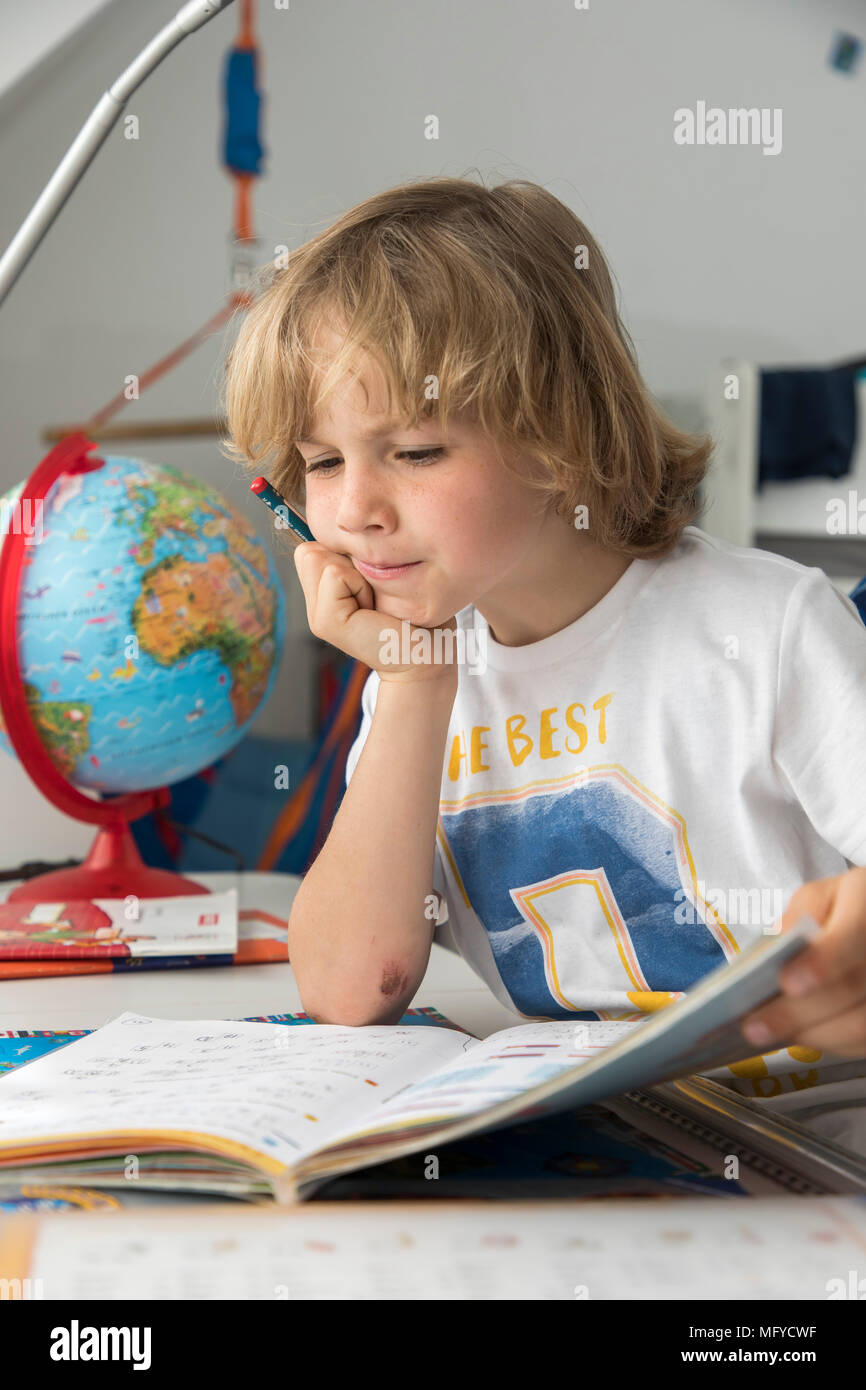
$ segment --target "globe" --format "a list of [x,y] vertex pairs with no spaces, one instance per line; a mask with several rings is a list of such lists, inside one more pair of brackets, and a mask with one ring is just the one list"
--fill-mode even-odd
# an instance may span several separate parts
[[[18,656],[29,714],[45,750],[59,773],[76,787],[112,794],[142,791],[184,780],[219,760],[238,743],[272,691],[285,637],[285,610],[282,588],[269,552],[249,524],[213,487],[171,466],[101,453],[89,471],[60,475],[47,492],[41,512],[17,506],[23,482],[0,498],[0,535],[5,536],[14,520],[34,541],[25,548],[17,614]],[[0,713],[0,746],[14,754]]]

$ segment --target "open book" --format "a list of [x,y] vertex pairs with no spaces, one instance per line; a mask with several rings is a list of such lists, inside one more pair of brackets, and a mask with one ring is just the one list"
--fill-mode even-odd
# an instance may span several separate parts
[[529,1023],[497,1032],[483,1041],[450,1027],[313,1025],[298,1029],[254,1022],[163,1020],[129,1013],[0,1080],[0,1182],[84,1181],[91,1187],[119,1187],[135,1181],[141,1188],[273,1197],[282,1204],[302,1200],[331,1177],[405,1154],[423,1152],[473,1132],[503,1128],[529,1118],[592,1104],[633,1089],[745,1059],[756,1051],[739,1032],[739,1020],[779,992],[778,971],[821,932],[808,915],[786,933],[768,937],[702,980],[686,997],[645,1021],[584,1024],[579,1021]]

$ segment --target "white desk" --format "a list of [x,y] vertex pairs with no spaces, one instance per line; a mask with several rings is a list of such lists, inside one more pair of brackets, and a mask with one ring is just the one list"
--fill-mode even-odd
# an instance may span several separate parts
[[[129,1209],[100,1216],[84,1213],[41,1217],[30,1274],[43,1278],[48,1298],[270,1298],[277,1284],[291,1287],[293,1297],[341,1298],[347,1285],[379,1298],[475,1298],[480,1278],[492,1298],[573,1298],[575,1284],[589,1284],[594,1298],[824,1298],[826,1278],[852,1268],[865,1238],[861,1203],[833,1198],[775,1198],[731,1204],[728,1199],[622,1200],[522,1203],[312,1203],[284,1212],[250,1210],[235,1202],[142,1192],[128,1197]],[[0,981],[0,1029],[93,1028],[127,1010],[170,1018],[231,1018],[292,1012],[302,1007],[289,963]],[[436,1006],[454,1022],[480,1036],[523,1021],[500,1004],[459,957],[433,945],[427,973],[412,1003]],[[237,887],[240,907],[260,907],[286,919],[300,879],[289,875],[219,873],[191,875],[213,890]],[[481,1238],[488,1225],[500,1241],[505,1228],[520,1238],[514,1250],[485,1249]],[[318,1241],[340,1246],[324,1275],[309,1252]],[[474,1233],[470,1287],[455,1276]],[[669,1246],[671,1227],[688,1232],[689,1244]],[[387,1236],[395,1253],[385,1272],[380,1251]],[[843,1244],[815,1244],[825,1228]],[[12,885],[0,885],[0,901]]]
[[[95,1028],[126,1011],[167,1018],[236,1018],[294,1012],[303,1008],[290,963],[56,977],[0,981],[0,1030]],[[505,1009],[461,958],[434,944],[425,976],[412,1002],[416,1005],[434,1005],[456,1024],[481,1037],[524,1021],[519,1014]],[[187,875],[215,891],[238,890],[240,906],[262,907],[287,920],[294,896],[301,881],[299,876],[273,873],[210,872]],[[0,884],[0,902],[16,884],[10,882]]]

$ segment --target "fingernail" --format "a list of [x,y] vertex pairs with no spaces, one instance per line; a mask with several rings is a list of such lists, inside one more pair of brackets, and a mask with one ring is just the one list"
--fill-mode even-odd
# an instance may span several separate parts
[[743,1033],[747,1041],[759,1045],[764,1044],[770,1040],[771,1036],[771,1031],[765,1024],[757,1022],[750,1022],[743,1027]]

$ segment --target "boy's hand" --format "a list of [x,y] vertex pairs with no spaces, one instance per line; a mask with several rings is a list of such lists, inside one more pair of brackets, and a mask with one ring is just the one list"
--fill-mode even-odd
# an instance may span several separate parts
[[[784,995],[748,1015],[742,1026],[743,1035],[763,1052],[792,1043],[855,1058],[866,1057],[866,868],[857,867],[842,874],[805,883],[793,895],[781,919],[781,932],[790,929],[804,912],[809,914],[826,930],[820,939],[808,947],[779,974]],[[752,1036],[749,1031],[749,1023],[760,1023],[770,1030],[766,1037]]]
[[[457,690],[457,666],[455,661],[401,664],[388,660],[388,635],[396,636],[396,650],[400,652],[401,620],[375,610],[375,594],[367,580],[354,566],[349,557],[330,550],[320,542],[303,542],[294,547],[293,559],[304,593],[310,630],[317,636],[378,672],[381,679],[405,683],[432,679]],[[406,650],[412,651],[411,638],[417,627],[410,625]],[[456,630],[456,616],[441,625]]]

